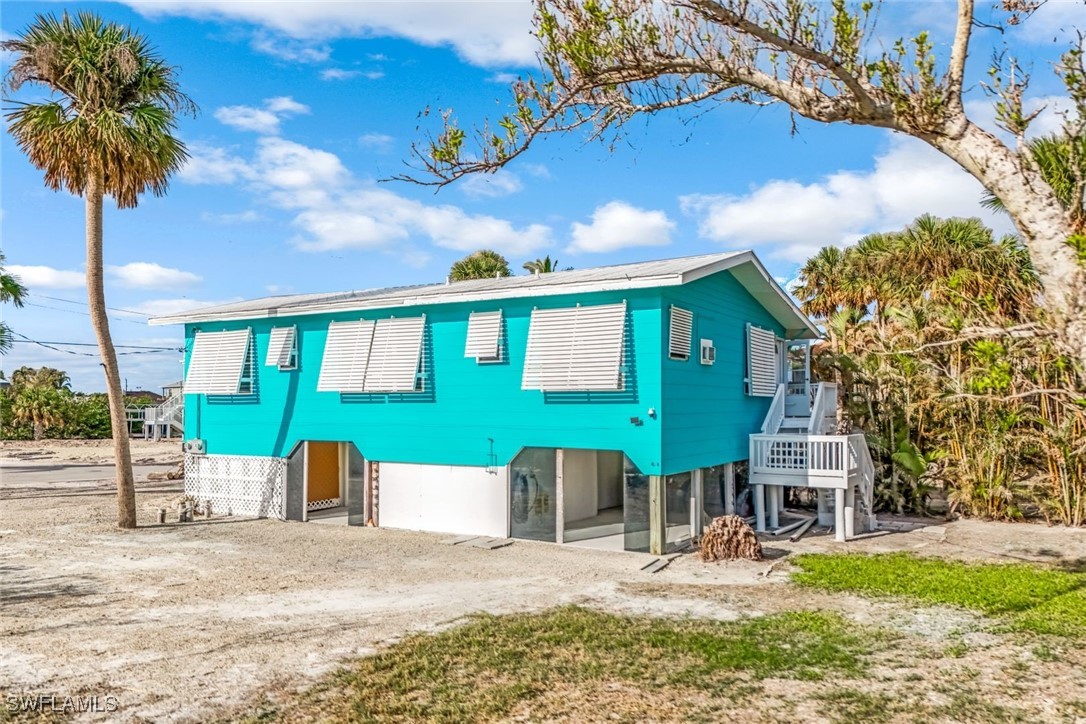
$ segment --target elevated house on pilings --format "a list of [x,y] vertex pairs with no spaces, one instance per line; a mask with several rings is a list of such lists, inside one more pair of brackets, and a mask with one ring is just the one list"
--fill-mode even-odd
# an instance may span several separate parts
[[184,323],[187,355],[184,388],[186,493],[213,501],[214,510],[300,521],[339,515],[348,525],[373,525],[467,535],[522,538],[613,549],[662,552],[699,533],[707,517],[733,511],[736,505],[734,463],[745,460],[766,435],[779,435],[790,454],[776,477],[770,472],[783,458],[775,452],[761,456],[755,471],[752,508],[775,515],[781,484],[822,484],[813,476],[800,480],[804,450],[789,427],[767,430],[764,421],[792,398],[778,385],[809,374],[788,365],[818,332],[749,251],[524,276],[376,290],[271,297],[160,317],[153,324]]

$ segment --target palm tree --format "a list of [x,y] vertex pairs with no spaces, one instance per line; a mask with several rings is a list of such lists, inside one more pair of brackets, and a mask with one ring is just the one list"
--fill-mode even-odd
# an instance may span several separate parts
[[499,252],[488,250],[479,250],[455,262],[450,269],[450,278],[454,281],[460,281],[474,279],[481,279],[512,276],[508,262]]
[[55,368],[47,367],[34,368],[23,366],[14,371],[11,378],[12,387],[17,390],[34,388],[45,389],[50,389],[58,391],[65,390],[70,390],[70,379],[66,372]]
[[178,112],[196,112],[193,102],[178,89],[175,69],[164,62],[142,36],[121,25],[106,22],[92,12],[82,12],[75,16],[40,15],[22,34],[0,43],[0,47],[15,55],[5,80],[6,88],[14,91],[29,83],[45,87],[52,95],[39,103],[19,103],[6,114],[11,134],[32,163],[44,172],[45,185],[54,190],[65,189],[86,199],[86,269],[89,309],[105,372],[117,473],[119,526],[130,529],[136,526],[135,493],[120,373],[107,319],[103,279],[103,196],[111,195],[119,208],[135,208],[141,194],[149,191],[158,197],[166,192],[169,177],[188,159],[184,144],[173,136]]
[[[1064,133],[1056,133],[1031,139],[1025,144],[1029,153],[1045,181],[1052,189],[1059,203],[1071,213],[1074,231],[1080,234],[1086,234],[1086,162],[1086,135],[1073,138]],[[1005,211],[1001,201],[987,190],[981,203],[992,210]]]
[[57,389],[43,386],[24,387],[16,392],[12,400],[11,413],[16,422],[32,424],[34,440],[42,440],[46,427],[56,425],[64,419],[64,399]]
[[551,273],[558,269],[558,260],[556,257],[553,261],[548,255],[541,259],[538,258],[524,263],[522,268],[533,274]]
[[[6,261],[4,253],[0,250],[0,303],[10,303],[17,307],[23,306],[27,290],[20,282],[18,278],[6,271]],[[12,339],[10,327],[4,322],[0,320],[0,353],[6,353],[12,347]]]

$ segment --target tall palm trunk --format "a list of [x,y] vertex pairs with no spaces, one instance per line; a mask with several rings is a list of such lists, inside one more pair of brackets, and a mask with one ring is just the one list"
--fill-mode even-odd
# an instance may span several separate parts
[[95,331],[105,373],[110,412],[118,493],[118,525],[122,528],[136,528],[136,518],[134,480],[125,409],[118,363],[109,328],[104,291],[103,256],[103,195],[101,179],[93,172],[88,179],[85,195],[86,213],[86,270],[88,301],[92,325]]

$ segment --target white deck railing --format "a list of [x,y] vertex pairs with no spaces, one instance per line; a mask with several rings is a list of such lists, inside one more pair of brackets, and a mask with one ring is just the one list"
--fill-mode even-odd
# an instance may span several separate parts
[[812,403],[808,428],[809,434],[827,434],[836,430],[837,395],[837,385],[833,383],[817,383],[816,392]]
[[171,426],[183,431],[184,407],[184,398],[182,394],[170,397],[158,406],[144,408],[143,414],[145,437],[151,432],[156,440],[160,431],[159,426]]
[[[763,481],[770,484],[782,484],[829,488],[846,488],[848,484],[849,467],[848,438],[844,436],[793,434],[757,434],[750,436],[750,471],[752,483],[759,483],[757,476],[768,475],[775,479]],[[781,477],[790,478],[787,482],[776,479]]]

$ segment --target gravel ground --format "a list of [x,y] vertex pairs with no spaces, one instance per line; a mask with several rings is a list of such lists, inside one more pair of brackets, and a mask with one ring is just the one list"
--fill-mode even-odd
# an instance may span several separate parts
[[[6,445],[2,465],[4,501],[0,509],[0,585],[4,613],[0,623],[0,691],[117,696],[124,720],[197,721],[228,711],[265,692],[296,689],[348,657],[363,655],[410,632],[448,626],[468,613],[536,610],[571,601],[617,611],[730,619],[746,613],[775,610],[785,591],[793,600],[804,595],[786,584],[786,560],[706,565],[687,555],[656,575],[639,571],[651,558],[641,554],[604,552],[523,541],[493,551],[441,544],[447,536],[382,529],[222,518],[185,524],[154,525],[154,511],[172,501],[180,491],[179,483],[142,483],[138,497],[140,529],[117,531],[109,480],[84,484],[83,494],[23,494],[18,480],[36,465],[57,467],[57,458],[13,461]],[[1086,560],[1086,532],[1040,526],[959,522],[848,543],[848,550],[923,550],[925,554],[984,559]],[[963,626],[963,613],[925,610],[901,624],[932,635]],[[768,554],[779,557],[790,550],[840,550],[828,535],[811,535],[794,545],[767,540]],[[862,618],[900,616],[902,612],[841,596],[830,605]],[[733,590],[736,596],[706,595],[709,590]]]

